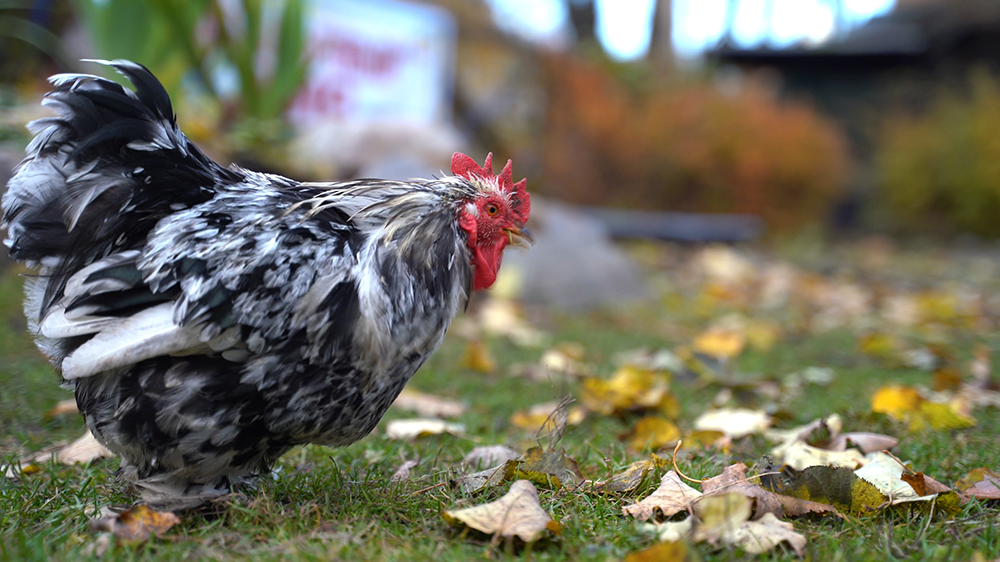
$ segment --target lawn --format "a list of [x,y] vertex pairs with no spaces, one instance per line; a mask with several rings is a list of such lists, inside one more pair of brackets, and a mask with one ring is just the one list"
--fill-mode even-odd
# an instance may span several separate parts
[[[657,544],[657,539],[621,509],[652,493],[660,479],[651,475],[635,490],[620,494],[594,494],[592,485],[561,487],[537,483],[540,505],[562,529],[532,544],[500,540],[446,522],[441,513],[497,500],[509,490],[509,481],[471,493],[448,484],[468,471],[459,461],[477,445],[504,444],[522,453],[535,445],[565,450],[588,481],[604,481],[651,452],[629,448],[624,437],[642,415],[635,406],[603,416],[591,406],[582,422],[566,426],[558,440],[512,423],[512,416],[536,404],[573,396],[581,406],[587,381],[609,379],[620,367],[620,353],[637,349],[670,350],[684,365],[663,374],[680,409],[670,416],[686,437],[701,414],[712,407],[736,406],[767,411],[775,427],[788,428],[838,413],[846,430],[883,433],[900,439],[891,452],[913,468],[951,487],[974,468],[1000,469],[1000,410],[955,403],[959,394],[936,394],[931,390],[996,385],[989,357],[999,349],[996,264],[991,253],[939,250],[905,251],[882,242],[817,248],[730,249],[641,245],[630,249],[646,268],[657,298],[652,304],[578,315],[522,306],[522,321],[545,334],[543,342],[525,346],[472,320],[457,328],[409,386],[465,405],[465,411],[453,419],[466,427],[461,435],[432,435],[413,440],[390,440],[385,423],[415,415],[393,408],[371,436],[345,449],[308,446],[286,454],[275,471],[214,510],[181,514],[181,522],[158,538],[137,542],[110,540],[109,554],[122,559],[461,560],[510,557],[540,560],[620,560]],[[810,560],[991,560],[1000,557],[1000,507],[996,501],[972,500],[949,512],[913,507],[880,508],[869,513],[785,518],[807,539],[803,555]],[[133,503],[113,479],[117,460],[100,459],[85,465],[46,464],[0,479],[0,559],[69,560],[98,556],[104,539],[87,525],[97,512]],[[55,372],[31,345],[20,310],[20,278],[10,266],[0,272],[0,453],[5,466],[44,446],[78,437],[84,429],[80,416],[48,416],[47,411],[71,393],[59,387]],[[976,425],[959,429],[916,428],[912,418],[872,412],[872,397],[881,387],[911,385],[930,401],[946,399]],[[775,446],[763,435],[754,435],[681,450],[676,459],[683,473],[697,479],[715,476],[737,461],[751,465]],[[526,376],[550,350],[568,350],[585,373]],[[733,560],[757,558],[739,547],[689,541],[688,559]],[[831,381],[791,385],[789,375],[810,367],[832,369]],[[726,333],[732,346],[713,355],[705,330]],[[470,337],[477,338],[495,362],[470,360]],[[775,559],[800,559],[787,545],[761,555]],[[418,461],[407,477],[391,478],[406,461]],[[484,302],[476,302],[470,314],[477,319]],[[669,460],[672,446],[657,452]]]

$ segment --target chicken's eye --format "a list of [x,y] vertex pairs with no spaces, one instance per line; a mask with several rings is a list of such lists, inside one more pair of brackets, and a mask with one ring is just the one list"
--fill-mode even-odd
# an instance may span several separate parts
[[487,204],[486,209],[487,213],[491,216],[495,216],[499,211],[497,206],[494,204]]

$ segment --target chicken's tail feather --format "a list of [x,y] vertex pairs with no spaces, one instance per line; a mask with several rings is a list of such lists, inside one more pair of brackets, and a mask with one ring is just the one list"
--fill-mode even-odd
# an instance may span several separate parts
[[105,78],[83,74],[59,74],[50,79],[55,87],[42,103],[56,110],[57,116],[33,121],[28,127],[36,136],[27,148],[27,156],[17,168],[2,201],[3,225],[7,230],[6,244],[15,259],[41,265],[56,282],[47,284],[48,298],[61,287],[60,279],[111,253],[141,246],[151,228],[165,215],[212,198],[218,186],[242,180],[241,173],[219,166],[200,151],[179,130],[168,95],[157,79],[143,66],[126,60],[102,61],[132,81],[134,91]]

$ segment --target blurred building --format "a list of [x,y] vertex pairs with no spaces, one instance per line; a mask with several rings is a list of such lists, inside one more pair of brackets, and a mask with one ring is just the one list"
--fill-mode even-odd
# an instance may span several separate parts
[[781,95],[810,97],[816,101],[820,109],[843,122],[857,154],[862,157],[870,151],[874,119],[894,110],[920,110],[944,87],[963,87],[970,69],[981,67],[1000,73],[1000,2],[980,0],[897,0],[895,8],[884,16],[873,19],[845,35],[819,45],[801,44],[779,49],[766,47],[745,49],[726,42],[707,56],[720,65],[732,65],[745,72],[776,71]]

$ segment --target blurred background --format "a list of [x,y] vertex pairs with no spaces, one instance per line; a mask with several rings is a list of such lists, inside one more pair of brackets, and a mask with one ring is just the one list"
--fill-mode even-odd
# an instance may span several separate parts
[[428,177],[447,169],[451,153],[459,149],[481,160],[490,150],[501,163],[510,157],[538,200],[538,250],[513,259],[510,269],[547,268],[542,272],[502,282],[500,288],[536,300],[579,306],[648,291],[633,271],[637,263],[612,240],[779,244],[791,240],[878,240],[881,245],[916,239],[991,245],[1000,225],[1000,3],[974,0],[395,0],[7,0],[0,3],[0,177],[20,160],[28,136],[23,124],[46,113],[38,104],[49,75],[65,71],[107,72],[82,58],[129,58],[150,67],[171,93],[183,131],[217,160],[310,180]]

